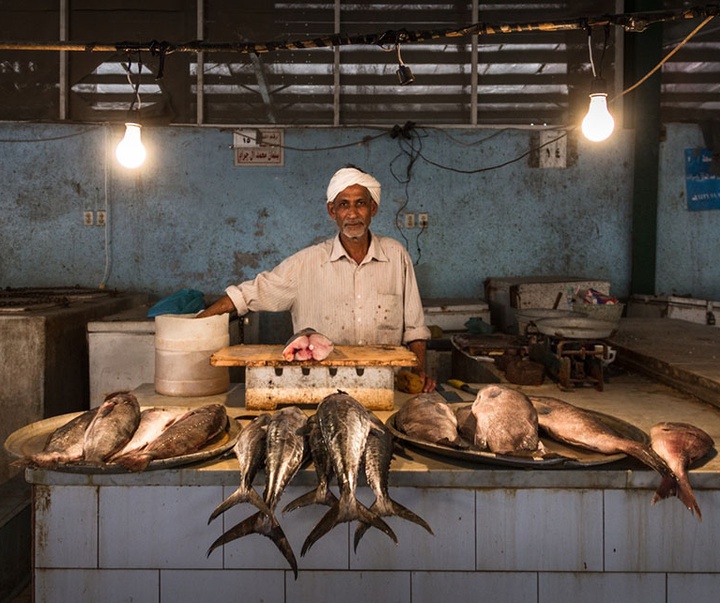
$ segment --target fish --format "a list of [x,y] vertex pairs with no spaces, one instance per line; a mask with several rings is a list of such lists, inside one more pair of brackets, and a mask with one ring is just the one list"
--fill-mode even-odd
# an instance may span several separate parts
[[540,428],[552,438],[563,443],[605,454],[623,453],[632,456],[664,477],[675,480],[675,475],[664,460],[648,445],[622,435],[593,413],[556,398],[548,397],[530,396],[530,400],[537,411]]
[[83,460],[89,463],[98,464],[104,463],[130,441],[140,422],[140,408],[137,398],[131,393],[118,393],[109,397],[100,405],[96,414],[84,433],[83,452]]
[[233,506],[243,502],[249,502],[266,515],[271,515],[271,510],[253,487],[252,483],[258,471],[263,465],[265,461],[267,427],[272,415],[266,413],[262,413],[252,420],[241,432],[233,448],[234,453],[238,461],[240,469],[240,485],[233,493],[214,509],[209,518],[208,523]]
[[651,447],[667,464],[674,473],[676,480],[672,479],[668,476],[664,476],[652,500],[652,504],[672,496],[677,496],[693,515],[697,514],[698,521],[702,521],[701,511],[693,492],[689,479],[688,468],[696,461],[708,454],[714,448],[714,439],[703,430],[691,424],[679,422],[661,422],[650,427]]
[[356,400],[345,392],[338,392],[327,396],[320,402],[316,410],[322,436],[329,453],[334,473],[337,479],[340,495],[338,501],[332,505],[304,541],[300,556],[304,556],[317,540],[341,523],[356,520],[364,521],[381,530],[397,544],[397,538],[392,530],[376,513],[372,512],[356,498],[357,483],[369,433],[376,428],[371,420],[369,411]]
[[314,329],[310,328],[306,328],[296,333],[287,341],[282,353],[283,358],[287,361],[301,361],[312,360],[321,361],[328,357],[335,347],[331,340]]
[[138,472],[144,471],[153,460],[168,459],[192,453],[198,450],[214,437],[221,433],[226,427],[228,421],[225,406],[218,404],[208,404],[188,411],[177,419],[154,440],[141,450],[117,458],[116,461],[129,471]]
[[395,416],[395,425],[397,429],[410,436],[431,443],[458,449],[468,448],[468,444],[460,438],[456,416],[452,409],[434,393],[424,393],[409,398],[401,407]]
[[140,450],[156,439],[163,431],[179,417],[186,412],[186,409],[177,407],[155,407],[146,409],[141,412],[139,424],[130,441],[119,451],[112,456],[110,460],[112,463],[115,458]]
[[491,384],[480,389],[472,406],[472,413],[476,420],[474,443],[479,449],[486,449],[497,454],[515,454],[529,452],[544,454],[544,447],[540,440],[538,430],[538,414],[528,397],[523,393],[503,385]]
[[214,541],[207,552],[208,556],[218,547],[236,539],[255,533],[265,536],[274,543],[286,559],[292,569],[296,579],[298,570],[296,558],[290,544],[275,515],[275,510],[285,488],[291,481],[306,460],[307,447],[305,443],[307,416],[296,405],[281,409],[273,414],[267,426],[265,464],[266,483],[263,496],[270,513],[258,512],[232,527]]
[[42,468],[53,469],[62,464],[81,460],[83,455],[84,439],[85,432],[100,408],[96,407],[80,414],[56,429],[49,435],[42,451],[32,454],[18,463],[20,465],[30,465]]
[[470,442],[474,442],[474,440],[477,424],[476,418],[472,413],[472,404],[465,404],[455,408],[455,414],[457,422],[457,428],[458,432],[462,438]]
[[[415,523],[423,528],[433,535],[433,531],[427,522],[412,511],[391,498],[389,492],[389,475],[394,446],[394,440],[392,434],[374,414],[371,418],[376,430],[371,430],[368,435],[364,457],[364,469],[367,482],[375,496],[375,500],[368,509],[380,517],[396,516]],[[356,550],[361,538],[371,525],[361,520],[356,528],[354,539],[354,550]]]
[[296,509],[313,504],[331,506],[338,500],[330,488],[330,483],[334,474],[331,460],[321,432],[317,414],[313,414],[308,417],[307,426],[307,439],[318,483],[315,489],[293,500],[284,507],[283,512],[289,512]]

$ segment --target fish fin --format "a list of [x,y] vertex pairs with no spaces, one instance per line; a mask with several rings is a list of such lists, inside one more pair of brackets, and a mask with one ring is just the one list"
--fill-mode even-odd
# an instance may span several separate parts
[[215,540],[209,548],[207,552],[208,557],[218,547],[234,540],[241,538],[250,534],[259,534],[268,538],[273,542],[287,560],[291,567],[296,579],[298,569],[296,559],[291,547],[280,525],[273,515],[268,516],[263,513],[258,512],[232,527]]
[[435,442],[435,444],[455,449],[465,449],[470,447],[460,438],[456,438],[452,440],[446,437],[439,440]]
[[422,527],[432,535],[434,535],[434,532],[428,523],[415,513],[394,500],[390,499],[389,501],[392,507],[392,515],[412,522]]
[[677,478],[673,471],[661,457],[652,449],[637,442],[628,441],[627,445],[622,447],[624,452],[631,455],[659,473],[664,478],[668,477],[676,482]]
[[338,500],[338,503],[334,504],[325,514],[306,538],[301,549],[301,557],[303,557],[316,541],[328,532],[339,523],[342,523],[339,519],[340,513],[340,503]]
[[696,514],[699,521],[702,521],[702,514],[689,481],[687,478],[677,478],[677,496],[691,513],[692,514]]
[[328,489],[325,490],[325,494],[323,496],[317,489],[306,493],[288,503],[283,509],[283,513],[289,512],[302,507],[314,504],[320,504],[328,506],[331,506],[337,502],[337,497]]
[[141,452],[137,453],[132,453],[116,459],[114,460],[126,469],[133,472],[141,472],[145,470],[153,459],[151,454]]
[[244,502],[249,502],[255,506],[258,510],[266,515],[270,516],[273,514],[265,502],[253,488],[247,490],[239,488],[212,511],[208,520],[208,524],[231,507]]
[[663,477],[659,486],[653,496],[651,504],[655,504],[661,500],[678,495],[677,494],[677,481],[669,477]]

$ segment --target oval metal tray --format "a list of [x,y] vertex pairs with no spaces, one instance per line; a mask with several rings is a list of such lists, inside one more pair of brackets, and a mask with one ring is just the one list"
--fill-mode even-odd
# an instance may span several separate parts
[[[18,459],[22,459],[42,451],[50,434],[63,425],[82,413],[76,412],[48,418],[23,427],[10,434],[3,445],[9,455]],[[206,443],[203,447],[192,453],[170,458],[153,460],[145,471],[171,468],[211,459],[221,455],[235,444],[242,428],[236,419],[228,417],[225,430]],[[64,472],[91,474],[118,473],[131,473],[118,463],[109,463],[98,465],[77,461],[60,464],[53,470]],[[142,411],[150,407],[141,407]]]
[[540,333],[545,335],[575,339],[601,339],[609,337],[617,327],[617,323],[613,322],[589,318],[577,317],[560,317],[556,318],[546,318],[535,321],[535,326]]
[[[399,430],[395,424],[396,412],[388,418],[386,425],[395,438],[403,442],[441,456],[483,464],[530,468],[578,468],[609,464],[626,458],[627,454],[621,453],[608,455],[570,446],[541,435],[541,440],[550,455],[545,458],[534,458],[530,456],[510,455],[500,455],[474,448],[466,449],[456,449],[421,440],[408,435]],[[647,433],[622,419],[596,411],[584,409],[624,436],[642,443],[649,444],[649,437]],[[448,405],[454,410],[459,407],[469,405],[465,402]]]

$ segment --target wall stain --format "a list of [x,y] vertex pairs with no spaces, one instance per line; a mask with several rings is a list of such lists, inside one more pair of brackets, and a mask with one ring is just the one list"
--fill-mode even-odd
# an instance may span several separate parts
[[262,208],[258,214],[258,219],[256,222],[256,229],[254,235],[258,237],[264,236],[264,228],[266,220],[270,215],[267,208]]
[[260,253],[245,253],[236,251],[234,254],[234,265],[233,274],[242,281],[247,280],[248,278],[245,271],[248,268],[257,269],[260,265]]

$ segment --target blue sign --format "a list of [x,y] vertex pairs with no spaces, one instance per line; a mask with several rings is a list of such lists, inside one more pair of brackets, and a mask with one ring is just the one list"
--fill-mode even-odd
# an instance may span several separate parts
[[720,209],[720,177],[711,173],[712,153],[709,149],[685,149],[685,167],[688,210],[693,211]]

